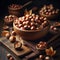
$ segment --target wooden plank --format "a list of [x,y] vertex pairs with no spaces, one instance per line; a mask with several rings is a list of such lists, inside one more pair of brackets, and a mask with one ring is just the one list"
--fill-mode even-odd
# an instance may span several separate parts
[[15,55],[20,56],[28,53],[31,52],[30,48],[28,47],[23,45],[22,48],[24,50],[19,51],[15,50],[14,45],[14,44],[10,42],[10,41],[5,38],[0,38],[0,42],[5,46],[7,47],[7,49],[11,50],[11,53],[12,51]]

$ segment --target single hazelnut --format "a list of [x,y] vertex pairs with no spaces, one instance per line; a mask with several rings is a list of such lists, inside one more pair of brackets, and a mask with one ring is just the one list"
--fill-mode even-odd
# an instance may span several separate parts
[[12,31],[11,34],[12,35],[16,36],[16,32],[14,31]]
[[51,57],[47,56],[46,55],[45,60],[50,60],[50,58]]
[[46,42],[42,42],[42,41],[38,43],[36,47],[36,48],[40,50],[44,50],[46,48],[47,44]]
[[6,33],[5,37],[8,39],[10,37],[10,33]]
[[4,26],[3,28],[4,30],[8,30],[10,28],[8,26]]
[[55,31],[57,31],[57,28],[55,27],[52,29]]
[[4,30],[3,32],[2,30],[1,36],[6,37],[6,34],[9,34],[9,31]]
[[8,52],[7,57],[9,60],[11,56],[12,57],[10,53],[9,54]]
[[16,41],[16,37],[14,36],[10,36],[9,40],[10,40],[11,43],[14,43]]
[[50,26],[50,30],[51,28],[53,31],[54,26]]
[[14,58],[12,57],[10,57],[9,60],[14,60]]

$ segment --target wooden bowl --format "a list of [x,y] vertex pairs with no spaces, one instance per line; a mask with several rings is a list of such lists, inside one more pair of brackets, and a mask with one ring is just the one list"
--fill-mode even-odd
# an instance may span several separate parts
[[44,28],[41,30],[42,29],[36,30],[21,30],[15,26],[14,22],[13,25],[14,30],[16,33],[17,34],[23,39],[26,40],[36,40],[43,37],[44,36],[48,33],[49,29],[49,25]]
[[13,25],[13,21],[18,18],[17,16],[13,15],[8,15],[4,17],[4,23],[7,25],[11,25],[9,26]]
[[47,18],[48,20],[58,18],[56,17],[60,14],[49,15],[46,15],[42,13],[42,15],[40,12],[40,15]]
[[8,7],[8,11],[10,15],[20,16],[20,10],[22,6],[21,6],[17,9],[11,8],[9,5]]

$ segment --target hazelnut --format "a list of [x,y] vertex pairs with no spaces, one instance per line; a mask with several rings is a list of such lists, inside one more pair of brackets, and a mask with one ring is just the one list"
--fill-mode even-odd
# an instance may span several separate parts
[[12,35],[16,36],[16,32],[14,31],[12,31],[11,34]]
[[54,26],[50,26],[50,30],[51,28],[53,31]]
[[21,27],[20,30],[24,30],[24,27]]
[[49,12],[52,10],[48,9],[48,13]]
[[52,11],[52,14],[55,14],[55,11]]
[[21,50],[22,44],[21,42],[17,41],[14,43],[14,48],[17,50]]
[[12,57],[10,57],[9,60],[14,60],[14,58]]
[[43,59],[42,60],[44,59],[44,56],[43,55],[39,55],[39,59]]
[[57,9],[55,13],[58,13],[59,11],[59,9]]
[[11,54],[7,54],[7,57],[9,60],[11,56],[12,58]]
[[16,37],[14,36],[10,36],[9,40],[10,40],[11,43],[14,43],[16,41]]
[[50,8],[51,10],[54,9],[53,5],[51,4],[50,3]]
[[53,13],[49,12],[49,16],[50,15]]
[[47,20],[46,16],[43,20],[45,20],[43,21]]
[[51,57],[47,56],[46,55],[45,60],[50,60],[50,58]]
[[57,31],[57,28],[55,26],[51,26],[50,29],[56,31]]
[[24,25],[24,29],[28,30],[26,29],[28,29],[28,25]]

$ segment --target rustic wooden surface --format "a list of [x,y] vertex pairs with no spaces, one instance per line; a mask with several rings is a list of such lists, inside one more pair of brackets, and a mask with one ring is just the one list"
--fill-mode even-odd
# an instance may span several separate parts
[[8,39],[2,37],[0,40],[0,41],[4,46],[5,44],[5,48],[6,46],[8,50],[9,48],[16,56],[20,56],[28,53],[31,52],[30,48],[26,46],[22,45],[22,49],[24,50],[19,51],[15,50],[14,46],[15,45],[8,40]]

